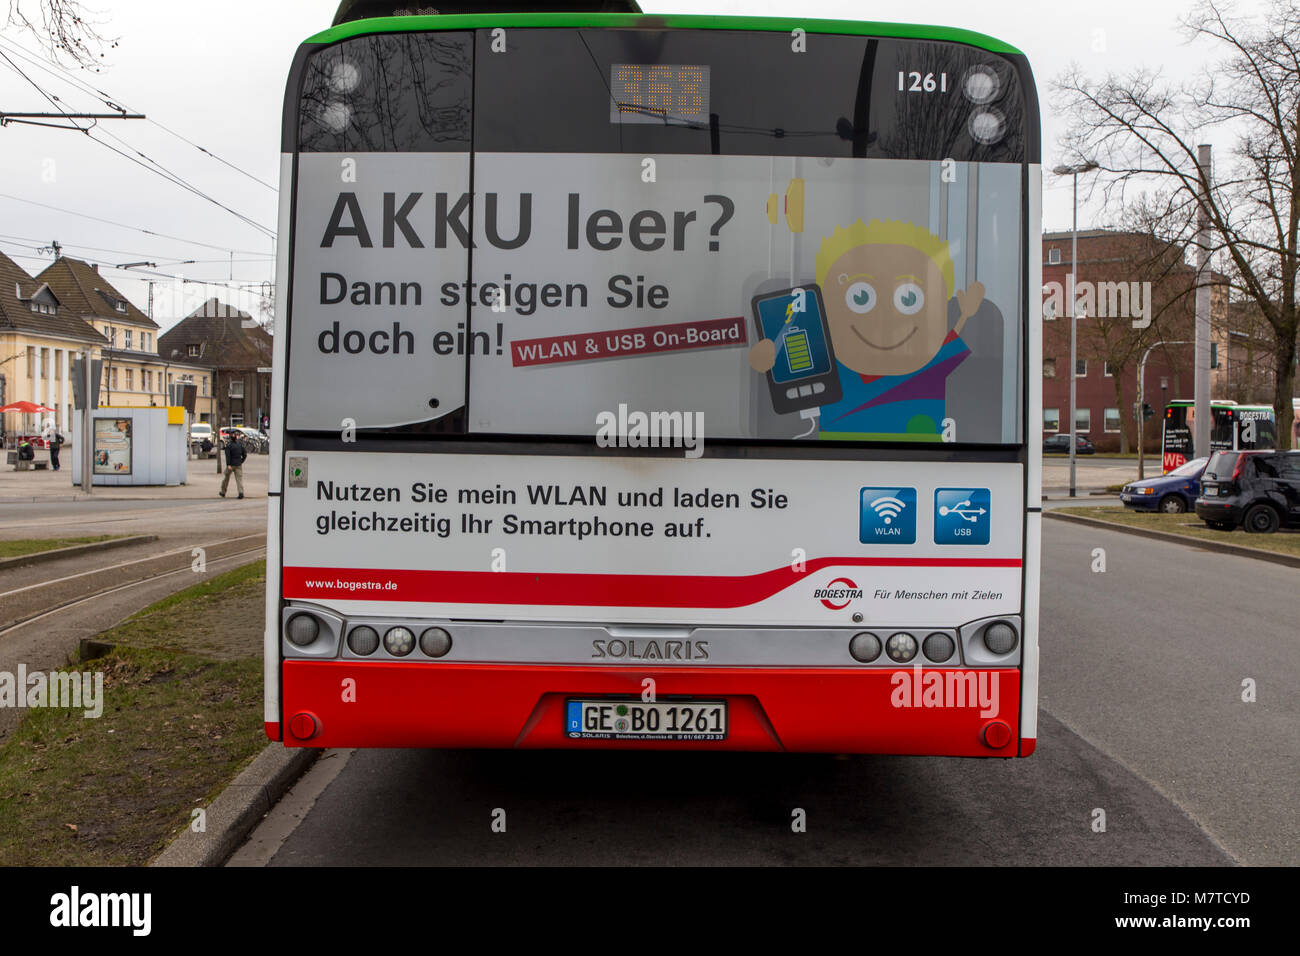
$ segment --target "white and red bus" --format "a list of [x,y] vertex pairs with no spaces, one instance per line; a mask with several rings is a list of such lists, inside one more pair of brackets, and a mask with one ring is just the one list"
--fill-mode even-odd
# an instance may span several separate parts
[[[1212,400],[1211,405],[1212,420],[1210,439],[1210,452],[1243,449],[1267,449],[1276,447],[1276,418],[1273,408],[1267,405],[1241,405],[1229,400]],[[1190,400],[1173,400],[1165,406],[1162,424],[1162,468],[1164,474],[1168,474],[1194,457],[1193,450],[1195,427],[1195,403]]]
[[1025,56],[1000,41],[965,31],[883,23],[580,12],[434,15],[350,19],[385,7],[361,0],[297,52],[284,107],[273,420],[279,429],[270,487],[265,730],[288,746],[674,748],[1013,756],[1031,754],[1036,740],[1040,508],[1040,143],[1036,93]]

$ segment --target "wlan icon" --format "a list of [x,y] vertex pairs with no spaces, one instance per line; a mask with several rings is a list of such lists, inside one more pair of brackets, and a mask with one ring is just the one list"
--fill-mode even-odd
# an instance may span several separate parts
[[917,494],[915,488],[867,488],[860,489],[860,542],[866,544],[913,544],[916,539]]

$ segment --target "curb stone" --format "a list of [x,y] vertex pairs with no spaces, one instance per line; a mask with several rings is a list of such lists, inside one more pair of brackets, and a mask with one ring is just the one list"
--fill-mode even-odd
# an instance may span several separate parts
[[1175,533],[1133,527],[1078,515],[1062,514],[1054,510],[1043,510],[1044,516],[1144,537],[1257,559],[1290,567],[1300,568],[1300,557],[1247,546],[1192,537]]
[[8,558],[0,559],[0,571],[11,567],[22,566],[137,544],[147,543],[158,540],[158,535],[136,535],[100,542],[96,542],[37,552]]
[[270,743],[206,808],[206,832],[196,833],[187,825],[150,865],[160,867],[215,867],[223,865],[280,798],[316,760],[323,750],[315,748],[287,748],[279,743]]

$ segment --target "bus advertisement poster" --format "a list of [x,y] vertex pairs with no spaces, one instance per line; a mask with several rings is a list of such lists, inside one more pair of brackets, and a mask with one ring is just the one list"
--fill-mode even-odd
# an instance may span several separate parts
[[[473,197],[468,153],[299,154],[287,424],[291,429],[334,430],[345,417],[361,428],[403,427],[443,419],[470,433],[591,436],[600,414],[619,407],[701,414],[711,437],[737,439],[846,439],[1018,443],[1020,435],[1022,277],[1019,246],[983,241],[988,236],[1020,232],[1020,168],[1010,164],[844,158],[666,155],[657,157],[652,182],[639,155],[475,153]],[[771,190],[797,186],[798,216],[772,214]]]

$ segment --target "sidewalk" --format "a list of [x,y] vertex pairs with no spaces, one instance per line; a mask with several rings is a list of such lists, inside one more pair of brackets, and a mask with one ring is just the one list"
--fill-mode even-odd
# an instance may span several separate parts
[[[77,485],[73,485],[67,451],[61,456],[63,467],[57,472],[50,470],[15,471],[12,466],[0,466],[0,505],[27,502],[67,501],[88,499],[107,500],[213,499],[218,495],[222,476],[217,473],[216,459],[196,459],[187,462],[187,484],[175,486],[93,486],[89,496]],[[270,455],[250,454],[243,467],[245,494],[248,498],[265,497],[267,493]],[[233,498],[238,493],[232,477],[227,494]]]
[[[70,455],[66,449],[62,457],[64,468],[57,473],[48,470],[17,472],[10,466],[0,466],[0,502],[78,500],[87,497],[80,488],[71,484]],[[181,486],[132,486],[123,487],[95,486],[90,497],[101,500],[205,499],[217,496],[221,479],[214,458],[188,461],[188,483]],[[1090,463],[1077,469],[1076,489],[1080,498],[1090,498],[1092,492],[1136,479],[1136,462]],[[244,467],[246,497],[265,497],[267,489],[270,455],[249,454]],[[1044,497],[1067,497],[1069,467],[1054,462],[1043,466]],[[232,480],[230,494],[236,494]]]

